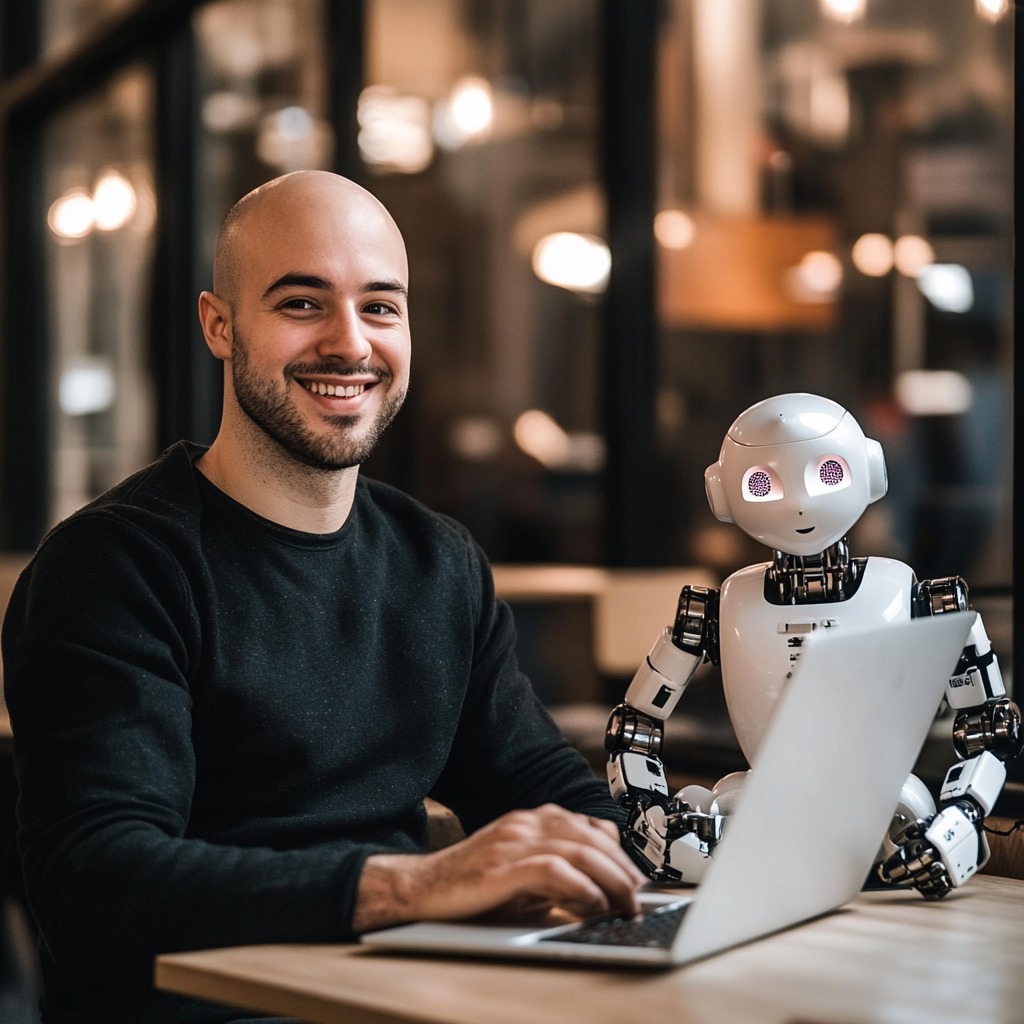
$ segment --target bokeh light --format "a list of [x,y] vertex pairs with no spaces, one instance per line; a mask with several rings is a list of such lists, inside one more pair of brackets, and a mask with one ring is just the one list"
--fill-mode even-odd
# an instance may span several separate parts
[[896,398],[903,410],[913,416],[956,415],[968,411],[973,403],[973,389],[969,380],[961,373],[945,370],[914,370],[901,373],[896,380]]
[[681,210],[668,209],[660,211],[656,216],[654,223],[654,232],[657,240],[662,246],[672,249],[684,249],[693,243],[696,233],[695,225],[691,217]]
[[124,176],[112,170],[103,175],[96,184],[93,196],[93,205],[96,227],[103,231],[111,231],[119,229],[131,219],[137,209],[137,197],[132,185]]
[[493,111],[490,86],[485,79],[470,76],[459,81],[453,90],[451,100],[451,115],[456,126],[469,138],[485,134],[491,126]]
[[557,232],[540,239],[533,250],[532,266],[537,276],[547,283],[578,292],[587,293],[602,293],[607,286],[611,263],[611,255],[607,245],[595,236],[570,232]]
[[789,268],[785,276],[785,283],[790,296],[795,300],[802,303],[815,303],[828,302],[832,300],[842,280],[843,271],[841,262],[834,254],[824,251],[812,251],[805,254],[798,266]]
[[392,88],[381,86],[372,86],[363,90],[358,101],[358,120],[360,127],[358,143],[362,158],[373,168],[411,174],[419,173],[430,165],[434,154],[434,146],[430,131],[430,106],[426,99],[418,96],[402,95]]
[[49,208],[47,219],[51,231],[60,239],[77,240],[89,234],[95,223],[95,212],[92,198],[84,189],[72,189],[56,200]]
[[964,313],[970,310],[974,303],[974,294],[972,278],[968,270],[959,264],[932,264],[922,269],[917,278],[918,287],[935,308],[945,312]]
[[885,235],[878,233],[866,233],[857,239],[852,249],[852,259],[856,268],[866,276],[881,277],[889,273],[894,264],[893,242]]
[[993,23],[999,20],[1005,15],[1009,8],[1009,0],[976,0],[976,12],[984,19]]
[[820,5],[823,14],[832,19],[848,25],[864,16],[866,8],[866,0],[821,0]]
[[925,267],[935,263],[934,251],[926,239],[916,235],[904,235],[897,239],[894,246],[894,260],[897,270],[905,276],[916,277]]

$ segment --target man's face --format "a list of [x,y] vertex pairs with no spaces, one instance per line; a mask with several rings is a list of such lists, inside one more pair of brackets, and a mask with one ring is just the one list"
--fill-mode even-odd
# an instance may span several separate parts
[[233,311],[230,370],[236,398],[244,413],[298,462],[317,469],[335,470],[365,462],[383,431],[400,409],[408,387],[410,348],[406,287],[407,267],[404,246],[396,227],[369,203],[345,203],[328,195],[322,203],[290,203],[259,218],[259,236],[246,224],[249,233]]

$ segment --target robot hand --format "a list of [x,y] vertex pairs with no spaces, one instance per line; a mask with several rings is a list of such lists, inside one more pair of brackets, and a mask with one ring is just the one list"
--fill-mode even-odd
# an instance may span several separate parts
[[712,791],[697,785],[687,786],[670,798],[660,760],[655,756],[625,751],[609,761],[609,778],[612,795],[627,812],[627,824],[622,833],[623,846],[646,874],[659,884],[698,884],[710,864],[711,856],[722,835],[725,818],[735,806],[747,776],[746,772],[725,776]]
[[908,881],[927,898],[937,899],[965,883],[987,861],[989,850],[982,828],[985,815],[989,812],[1005,781],[1006,769],[996,756],[987,751],[955,766],[948,773],[939,798],[946,804],[931,819],[912,822],[895,837],[896,851],[878,866],[878,874],[883,881],[892,884]]
[[685,802],[675,798],[666,802],[665,806],[638,797],[627,810],[627,826],[622,832],[623,845],[643,871],[660,884],[698,884],[710,863],[711,853],[721,837],[723,815],[692,810]]

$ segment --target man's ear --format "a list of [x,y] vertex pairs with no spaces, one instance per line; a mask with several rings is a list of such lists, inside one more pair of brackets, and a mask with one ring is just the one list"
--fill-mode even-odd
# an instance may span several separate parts
[[202,291],[198,301],[198,314],[206,342],[212,354],[221,361],[229,360],[231,356],[233,336],[230,305],[226,301],[210,291]]

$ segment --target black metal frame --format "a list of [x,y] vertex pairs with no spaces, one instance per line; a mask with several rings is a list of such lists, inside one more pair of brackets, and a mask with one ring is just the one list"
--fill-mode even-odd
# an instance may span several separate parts
[[[1019,265],[1019,247],[1024,225],[1022,206],[1015,193],[1014,216],[1013,319],[1014,345],[1013,389],[1013,505],[1015,512],[1023,506],[1019,505],[1021,484],[1024,479],[1024,412],[1021,398],[1024,394],[1024,361],[1016,345],[1020,330],[1017,315],[1019,310],[1024,310],[1024,283]],[[1024,88],[1017,70],[1024,67],[1024,1],[1015,0],[1013,14],[1014,52],[1014,151],[1016,164],[1024,139]],[[1024,603],[1017,602],[1014,595],[1013,614],[1014,677],[1024,678],[1016,673],[1017,660],[1022,657],[1024,638]],[[1012,563],[1014,585],[1018,578],[1024,579],[1024,545],[1014,535]],[[1022,789],[1020,799],[1024,807],[1024,755],[1009,766],[1008,777]],[[1024,688],[1017,687],[1016,698],[1019,704],[1024,696]]]
[[655,81],[657,28],[660,4],[655,0],[604,0],[604,94],[605,116],[604,165],[608,210],[608,242],[613,257],[606,301],[602,407],[607,448],[606,489],[606,559],[611,566],[650,566],[663,564],[667,555],[667,492],[661,485],[657,455],[655,409],[657,370],[657,338],[653,225],[656,197]]
[[[152,60],[156,75],[156,179],[158,216],[151,313],[151,349],[157,388],[157,436],[161,449],[183,437],[208,442],[214,437],[220,417],[221,369],[207,351],[195,314],[195,300],[206,276],[197,263],[198,95],[191,13],[206,0],[143,0],[128,12],[102,22],[70,52],[54,60],[39,60],[39,0],[8,0],[0,6],[0,144],[3,148],[2,251],[3,338],[0,342],[0,549],[33,550],[46,529],[48,516],[50,409],[43,228],[46,198],[42,192],[42,127],[47,117],[99,86],[131,61]],[[356,103],[362,84],[363,0],[327,0],[332,118],[337,136],[337,170],[353,177],[358,174]]]

